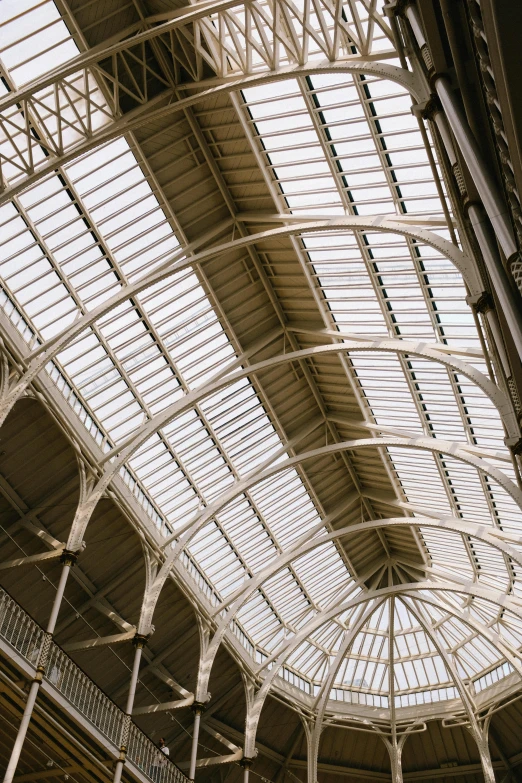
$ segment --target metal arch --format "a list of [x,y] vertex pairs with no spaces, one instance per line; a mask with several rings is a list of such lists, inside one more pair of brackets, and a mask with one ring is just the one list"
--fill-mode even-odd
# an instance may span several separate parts
[[[349,352],[352,348],[344,344],[330,344],[281,355],[250,366],[223,377],[200,389],[196,389],[177,402],[167,408],[136,431],[128,440],[106,454],[100,464],[108,462],[116,457],[115,462],[111,463],[106,470],[107,477],[103,477],[100,481],[107,485],[114,474],[135,451],[150,437],[180,414],[187,410],[200,400],[229,386],[249,375],[264,371],[278,364],[310,357],[324,353]],[[481,383],[477,384],[484,390],[489,387],[489,381],[477,371],[470,373],[468,369],[464,374],[474,380],[480,377]],[[441,443],[441,453],[448,445],[448,441],[426,438],[424,440]],[[450,447],[450,454],[456,447],[461,451],[465,451],[465,444],[461,446],[453,443]],[[371,349],[371,344],[364,344],[359,350],[367,351]],[[496,395],[502,399],[502,392],[492,384]],[[408,440],[422,441],[422,438],[409,438]],[[379,351],[379,342],[374,349]],[[416,355],[422,356],[420,352]],[[417,353],[411,351],[407,353]]]
[[[188,395],[158,417],[161,421],[156,425],[158,429],[169,420],[193,405],[197,399],[223,388],[239,379],[280,362],[287,362],[300,358],[326,352],[342,352],[351,349],[347,344],[330,344],[273,358],[232,374]],[[502,392],[471,366],[457,359],[448,360],[447,356],[439,356],[433,351],[424,347],[423,343],[410,345],[398,340],[381,340],[370,343],[361,342],[356,346],[350,346],[355,350],[403,350],[408,353],[423,356],[452,366],[475,381],[479,380],[481,388],[489,390],[502,399]],[[121,466],[132,452],[137,449],[142,441],[124,447],[118,459],[106,468],[101,480],[78,510],[80,519],[75,520],[75,526],[78,530],[75,537],[71,531],[73,539],[72,546],[80,543],[83,531],[97,502]],[[460,449],[458,454],[454,451],[458,446],[439,441],[440,449],[435,448],[437,441],[433,439],[423,439],[428,442],[430,450],[448,451],[458,458],[465,457],[479,468],[482,461]],[[407,441],[400,439],[368,439],[361,442],[373,446],[390,444],[397,445],[420,444],[420,439],[411,439]],[[147,431],[141,438],[145,441],[152,433],[151,424],[155,423],[154,419],[146,425]],[[504,475],[492,467],[484,470],[497,478]],[[307,458],[302,456],[296,460]],[[107,458],[112,456],[112,451]]]
[[256,696],[256,700],[259,705],[257,715],[252,711],[250,730],[255,729],[254,718],[258,720],[262,705],[270,689],[272,682],[287,659],[298,646],[312,633],[325,623],[342,613],[376,598],[419,592],[423,590],[432,590],[450,592],[461,592],[508,608],[518,616],[522,618],[522,609],[512,600],[508,599],[510,606],[506,604],[507,597],[503,594],[495,596],[491,589],[483,589],[473,584],[459,589],[450,583],[438,582],[419,582],[406,585],[394,585],[360,594],[354,598],[346,600],[320,612],[295,635],[283,643],[277,652],[268,657],[256,671],[257,674],[270,665],[269,672]]
[[127,300],[141,293],[146,289],[195,264],[201,264],[224,253],[244,248],[265,240],[302,233],[315,233],[323,231],[372,231],[397,234],[424,243],[439,252],[457,268],[473,294],[481,294],[483,285],[474,261],[453,244],[434,232],[379,215],[367,216],[354,216],[348,215],[322,219],[309,219],[255,233],[202,250],[189,257],[185,254],[191,250],[191,246],[179,249],[153,272],[124,287],[116,294],[84,315],[64,330],[32,351],[27,358],[28,362],[45,353],[47,361],[86,328]]
[[492,402],[505,424],[508,432],[513,436],[518,436],[518,425],[512,403],[502,390],[472,366],[455,357],[450,358],[426,347],[425,343],[411,343],[393,338],[385,339],[329,344],[313,347],[276,356],[225,375],[203,387],[196,389],[148,421],[126,440],[105,454],[101,464],[107,463],[116,457],[118,462],[127,458],[149,438],[178,415],[203,398],[219,391],[250,375],[265,371],[277,365],[331,353],[366,352],[384,352],[413,355],[434,361],[461,373],[478,386]]
[[[231,605],[226,614],[222,616],[204,655],[202,670],[205,674],[201,684],[202,692],[206,691],[211,668],[220,645],[231,622],[241,607],[263,582],[270,578],[289,563],[317,547],[341,537],[357,534],[364,531],[392,526],[431,527],[438,529],[451,529],[456,532],[475,537],[502,551],[518,563],[522,565],[522,555],[509,547],[498,546],[498,540],[484,532],[484,526],[468,523],[449,517],[440,519],[399,517],[383,520],[376,520],[348,526],[338,529],[327,535],[298,545],[291,550],[282,554],[269,566],[230,596],[229,601],[218,606],[214,613],[214,617],[219,616],[229,603]],[[515,659],[516,651],[506,642],[486,628],[483,628],[470,617],[465,622],[487,638],[512,664],[522,678],[522,667]],[[455,609],[448,607],[445,611],[456,616]],[[348,592],[353,591],[355,582],[347,587]],[[306,537],[315,535],[313,529]],[[427,603],[432,603],[428,599],[422,599]]]
[[[260,689],[256,694],[251,707],[247,715],[245,725],[245,744],[244,755],[248,757],[253,755],[255,747],[255,736],[264,701],[269,694],[271,687],[273,681],[278,674],[279,670],[289,656],[298,644],[293,640],[289,640],[290,644],[282,651],[268,674],[263,681]],[[384,602],[384,598],[383,601],[377,602],[364,611],[364,608],[352,628],[347,631],[349,644],[353,642],[361,629],[374,612],[378,605]],[[299,644],[303,641],[299,638]]]
[[[0,400],[0,425],[26,388],[50,361],[74,339],[99,319],[124,302],[156,284],[188,267],[202,263],[223,253],[254,244],[265,239],[296,234],[302,232],[338,231],[343,229],[351,231],[363,230],[395,233],[421,241],[437,250],[457,267],[472,292],[479,293],[482,289],[479,274],[472,260],[448,241],[428,230],[408,226],[381,216],[367,217],[346,216],[346,217],[292,224],[251,235],[203,250],[190,257],[184,257],[188,249],[180,249],[154,272],[123,288],[115,295],[81,317],[63,331],[34,350],[25,357],[26,371],[12,388],[6,389]],[[402,351],[405,345],[411,346],[409,352],[440,362],[459,371],[482,388],[486,395],[490,397],[502,416],[506,418],[505,424],[511,436],[518,437],[516,419],[510,399],[494,384],[475,368],[456,358],[440,354],[424,342],[409,343],[391,338],[370,342],[370,347],[358,348],[354,341],[352,350],[378,350],[393,351],[395,346]],[[141,428],[149,427],[156,417]],[[164,416],[173,406],[159,415]],[[105,459],[115,455],[113,450]],[[301,357],[294,353],[286,356]],[[131,437],[136,439],[140,430]],[[334,350],[334,346],[329,346],[328,350]]]
[[[226,77],[214,77],[204,80],[176,84],[176,90],[189,90],[203,87],[211,89],[218,87],[228,90],[238,90],[270,82],[279,81],[294,77],[311,75],[315,72],[362,73],[368,72],[396,82],[407,89],[416,99],[420,99],[425,92],[424,84],[417,74],[404,68],[374,59],[370,60],[362,55],[355,54],[337,58],[334,62],[324,59],[303,64],[283,66],[276,70],[261,71],[249,76],[239,74]],[[190,6],[179,11],[177,18],[136,34],[132,37],[118,42],[101,49],[99,45],[81,54],[37,80],[30,82],[19,89],[9,93],[0,99],[0,114],[26,100],[31,100],[38,91],[53,86],[84,69],[106,59],[123,50],[137,45],[178,27],[185,26],[209,14],[244,4],[244,0],[212,0],[212,2],[199,2],[197,6]],[[148,19],[144,19],[141,24],[146,24]],[[128,29],[120,34],[128,34]]]
[[[508,545],[499,537],[489,534],[484,525],[467,522],[454,517],[441,517],[437,519],[429,517],[398,517],[385,519],[371,520],[337,529],[321,537],[308,539],[315,534],[314,529],[305,535],[307,540],[298,542],[291,550],[284,552],[252,579],[248,580],[215,609],[214,617],[218,616],[222,611],[228,607],[227,619],[228,623],[241,606],[262,583],[273,576],[290,562],[306,554],[315,548],[345,536],[356,535],[360,532],[389,527],[430,527],[443,530],[449,530],[478,539],[504,553],[515,562],[522,566],[522,554]],[[517,537],[521,544],[522,537]],[[226,622],[223,617],[221,622]]]
[[[400,84],[419,101],[429,97],[416,74],[391,64],[373,61],[354,56],[352,65],[352,57],[334,63],[328,60],[314,64],[284,67],[258,75],[216,79],[205,82],[206,88],[202,92],[179,99],[178,89],[200,88],[200,82],[177,85],[172,89],[168,89],[152,99],[98,129],[86,129],[80,121],[73,127],[82,140],[64,151],[54,139],[45,143],[39,132],[40,141],[35,142],[31,122],[25,130],[21,127],[20,132],[26,134],[28,150],[37,142],[48,149],[44,164],[37,167],[29,160],[21,159],[21,167],[27,171],[26,175],[0,193],[0,206],[53,172],[59,167],[67,165],[77,158],[143,125],[195,105],[207,98],[223,93],[245,89],[294,77],[326,73],[355,73],[375,75]],[[33,112],[32,107],[34,99],[32,93],[22,101],[24,116],[30,117]],[[56,76],[53,84],[58,86],[60,76]],[[90,75],[88,69],[84,68],[85,79]],[[40,110],[42,102],[40,97],[37,103]],[[84,98],[90,101],[90,94],[85,94]],[[53,114],[52,107],[47,107]],[[69,73],[66,67],[63,72]]]
[[[518,426],[515,413],[510,400],[503,391],[473,366],[456,357],[441,353],[422,342],[412,342],[391,338],[372,340],[351,338],[349,343],[346,336],[340,335],[346,342],[313,347],[276,356],[232,373],[222,374],[209,384],[194,391],[145,424],[141,429],[149,428],[147,438],[157,430],[150,430],[150,425],[159,418],[165,419],[167,414],[173,417],[185,410],[186,401],[190,397],[190,406],[196,403],[201,397],[219,390],[240,380],[248,375],[268,369],[278,364],[307,358],[328,353],[377,352],[414,355],[442,364],[452,370],[461,373],[479,387],[491,401],[499,413],[509,435],[515,437],[518,432]],[[38,362],[38,368],[34,365],[28,369],[22,378],[10,392],[5,391],[6,395],[0,405],[1,415],[4,420],[14,404],[30,382],[63,347],[62,342],[59,347],[32,362]],[[130,447],[139,434],[140,429],[120,445],[114,448],[104,456],[103,462],[108,462],[120,452]],[[168,422],[166,420],[156,426],[158,430]],[[75,330],[68,341],[77,336]]]
[[[462,520],[456,517],[444,516],[437,518],[416,516],[371,520],[337,529],[321,537],[310,539],[317,531],[313,529],[290,549],[284,552],[252,579],[248,580],[215,609],[213,617],[217,616],[229,606],[229,618],[235,614],[245,600],[267,579],[273,576],[290,562],[306,554],[313,549],[344,536],[355,535],[360,532],[387,527],[431,527],[437,529],[450,530],[482,541],[504,553],[515,562],[522,566],[522,554],[510,546],[502,537],[502,532],[498,530],[498,535],[488,532],[486,526]],[[508,539],[522,545],[522,536]]]
[[[346,450],[355,450],[359,448],[375,448],[379,446],[394,446],[400,448],[414,448],[450,455],[467,463],[495,478],[522,509],[522,491],[501,472],[487,463],[459,449],[457,445],[431,438],[402,439],[398,438],[366,438],[322,447],[289,459],[284,463],[278,463],[238,483],[216,501],[205,509],[204,513],[190,523],[165,542],[164,549],[177,537],[179,541],[168,554],[158,574],[153,587],[144,601],[144,611],[140,620],[140,634],[151,624],[154,610],[164,583],[173,564],[193,536],[220,510],[247,489],[279,472],[283,472],[309,459]],[[92,512],[99,498],[94,496],[88,500],[83,509],[78,509],[67,546],[72,550],[81,539]],[[97,488],[96,495],[100,494]]]
[[[293,548],[284,552],[252,579],[248,580],[215,609],[214,617],[221,613],[224,609],[231,605],[229,612],[236,612],[241,605],[257,587],[293,560],[302,556],[317,547],[341,537],[355,535],[359,532],[393,526],[430,527],[437,529],[449,530],[478,539],[498,549],[522,566],[522,554],[504,542],[500,531],[498,536],[489,533],[484,525],[475,524],[453,517],[446,516],[436,519],[429,517],[400,517],[367,521],[337,529],[319,538],[308,539],[315,534],[315,529],[307,533],[305,541],[298,541]],[[522,545],[522,537],[516,537],[519,541]]]
[[522,491],[500,471],[484,461],[464,451],[458,444],[427,437],[412,438],[382,437],[350,440],[318,448],[295,456],[283,463],[279,463],[240,481],[205,509],[204,513],[168,539],[163,545],[164,549],[178,537],[178,543],[168,557],[175,559],[176,552],[181,550],[189,539],[218,511],[248,488],[280,472],[290,469],[306,460],[346,450],[356,450],[360,448],[376,448],[380,446],[417,449],[441,453],[463,461],[495,478],[522,509]]
[[[190,266],[206,261],[222,253],[253,244],[264,239],[307,231],[369,230],[395,233],[421,240],[440,252],[457,267],[472,290],[481,289],[480,279],[471,260],[448,241],[429,231],[407,227],[397,221],[391,221],[379,216],[372,219],[349,216],[298,225],[286,226],[254,234],[204,250],[189,258],[182,258],[186,251],[181,249],[151,275],[147,275],[130,286],[126,286],[117,294],[75,321],[72,325],[30,353],[25,359],[27,369],[18,382],[10,389],[6,389],[0,401],[0,425],[27,387],[49,362],[74,339],[95,322],[125,301],[137,295],[147,288]],[[510,436],[518,437],[516,418],[511,401],[499,388],[475,368],[459,359],[439,353],[422,342],[412,343],[387,338],[375,341],[360,342],[360,348],[354,340],[350,349],[338,344],[306,350],[318,353],[322,351],[366,350],[403,351],[439,362],[460,372],[480,387],[498,409]],[[162,419],[176,408],[171,406],[133,434],[130,439],[136,439],[140,432],[147,431],[148,438],[152,424]],[[301,352],[295,352],[282,357],[279,361],[289,361],[312,355]],[[241,376],[237,372],[228,382],[232,383]],[[109,459],[115,454],[113,449],[104,459]],[[278,357],[266,361],[273,364],[277,362]],[[125,447],[125,443],[117,447],[119,451]],[[271,366],[260,363],[259,368]],[[158,430],[166,422],[157,425]]]

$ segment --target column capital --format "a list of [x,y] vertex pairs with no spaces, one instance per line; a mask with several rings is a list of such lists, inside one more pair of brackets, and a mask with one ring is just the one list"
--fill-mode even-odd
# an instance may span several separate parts
[[436,114],[442,111],[442,106],[438,97],[434,92],[424,102],[412,105],[411,110],[412,114],[417,117],[428,120],[433,120]]
[[147,645],[150,635],[151,634],[144,634],[136,633],[132,639],[132,643],[135,647],[139,648],[143,648]]
[[60,562],[64,565],[72,567],[77,561],[80,554],[85,547],[84,546],[79,550],[75,551],[67,549],[64,549],[62,553],[60,558]]
[[492,295],[488,291],[484,291],[479,294],[466,297],[466,302],[475,312],[483,314],[487,313],[489,311],[494,309],[494,303]]
[[504,440],[505,444],[510,450],[514,455],[522,455],[522,437],[520,438],[505,438]]
[[403,14],[405,10],[407,5],[413,1],[411,0],[388,0],[387,4],[383,8],[385,15],[389,18]]

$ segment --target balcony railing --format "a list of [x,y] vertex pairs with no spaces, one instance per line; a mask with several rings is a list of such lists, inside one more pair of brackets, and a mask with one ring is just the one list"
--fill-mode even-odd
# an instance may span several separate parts
[[[49,654],[45,668],[44,679],[56,689],[78,712],[113,744],[115,749],[119,749],[127,718],[122,710],[106,695],[94,683],[63,651],[58,645],[51,643]],[[0,587],[0,637],[31,665],[36,667],[46,635],[43,629]],[[188,783],[188,779],[131,720],[127,748],[127,759],[140,769],[143,774],[155,783]]]

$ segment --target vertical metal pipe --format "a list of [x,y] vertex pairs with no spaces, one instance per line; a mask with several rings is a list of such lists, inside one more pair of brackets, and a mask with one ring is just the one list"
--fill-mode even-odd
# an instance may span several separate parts
[[58,586],[47,627],[47,633],[52,634],[54,633],[59,612],[65,589],[66,584],[72,564],[70,561],[65,561],[63,565]]
[[113,779],[113,783],[120,783],[126,756],[128,741],[128,733],[134,702],[138,679],[143,647],[145,646],[147,639],[140,635],[136,635],[133,640],[135,647],[135,652],[125,710],[125,722],[122,728],[122,733],[120,751],[120,755],[116,763]]
[[383,10],[389,21],[395,46],[402,68],[408,71],[408,66],[401,40],[399,27],[393,6],[389,5],[384,5]]
[[452,169],[458,162],[450,130],[445,115],[440,111],[436,111],[433,118],[436,124],[449,161]]
[[522,360],[522,331],[521,312],[518,299],[511,285],[497,249],[496,243],[483,210],[478,204],[470,204],[468,208],[468,215],[478,242],[489,276],[502,308],[518,353]]
[[56,593],[54,598],[50,616],[39,656],[37,669],[35,677],[31,685],[22,718],[4,777],[3,783],[12,783],[23,747],[41,682],[44,674],[50,646],[51,638],[55,628],[70,569],[76,558],[76,553],[64,553],[62,570]]
[[440,178],[438,172],[435,159],[433,153],[428,135],[425,127],[423,118],[417,115],[417,120],[423,143],[425,147],[428,160],[434,181],[448,227],[451,240],[458,247],[458,242],[453,224]]
[[454,136],[457,142],[495,232],[500,245],[508,261],[518,254],[517,248],[510,220],[509,209],[494,179],[490,173],[468,124],[462,109],[456,100],[448,76],[441,76],[435,79],[435,88]]
[[[435,76],[434,86],[449,124],[483,203],[500,245],[508,261],[518,253],[509,215],[509,209],[495,180],[491,174],[468,124],[467,119],[453,92],[449,78],[445,75]],[[427,46],[417,8],[410,3],[405,12],[418,45],[421,50]]]
[[199,732],[202,709],[200,705],[194,705],[194,719],[192,743],[191,752],[189,772],[189,778],[194,781],[196,767]]
[[135,653],[133,666],[126,705],[126,714],[131,715],[134,703],[134,700],[136,691],[140,664],[142,655],[143,645],[137,644],[135,648]]
[[492,336],[494,345],[497,351],[499,361],[506,379],[508,381],[512,374],[511,369],[504,344],[498,319],[497,314],[494,309],[489,309],[484,313]]
[[417,43],[420,49],[427,45],[426,39],[425,39],[420,18],[419,19],[417,8],[409,3],[404,13],[408,19]]

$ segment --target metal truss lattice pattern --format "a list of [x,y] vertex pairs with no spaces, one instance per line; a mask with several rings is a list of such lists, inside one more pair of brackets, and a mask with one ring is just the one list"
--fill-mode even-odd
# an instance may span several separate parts
[[[53,2],[7,2],[0,7],[2,85],[0,155],[5,202],[0,208],[2,306],[26,344],[28,360],[61,343],[44,368],[107,458],[138,439],[146,423],[193,393],[195,402],[137,446],[119,472],[163,543],[195,528],[180,559],[209,611],[217,613],[263,571],[268,575],[242,602],[229,626],[259,674],[266,671],[284,643],[311,629],[283,661],[278,688],[293,687],[316,706],[328,682],[332,702],[386,709],[479,697],[495,672],[520,674],[520,615],[498,597],[520,596],[520,569],[511,557],[475,532],[477,523],[492,533],[521,534],[514,473],[499,410],[469,374],[489,374],[474,318],[466,303],[466,281],[448,257],[418,237],[379,230],[383,218],[400,218],[459,245],[459,232],[448,210],[442,173],[412,111],[408,90],[378,74],[315,74],[288,78],[231,92],[226,109],[202,107],[191,115],[203,139],[198,149],[185,135],[175,144],[178,165],[189,160],[197,171],[215,148],[219,165],[234,160],[238,132],[254,164],[249,174],[268,195],[270,211],[208,225],[208,233],[191,242],[184,229],[186,215],[173,209],[157,171],[124,116],[145,118],[167,96],[180,98],[176,83],[186,78],[246,76],[316,61],[360,57],[396,61],[391,32],[381,4],[365,0],[228,4],[185,8],[187,17],[147,18],[93,53],[82,49]],[[214,293],[196,253],[227,241],[239,220],[243,237],[259,223],[265,233],[241,263],[260,261],[275,292],[297,269],[307,294],[288,292],[288,311],[282,353],[335,341],[344,347],[333,357],[312,356],[293,365],[296,378],[314,392],[316,405],[297,433],[288,436],[267,390],[271,379],[254,372],[208,393],[209,384],[251,364],[280,340],[282,331],[258,328],[251,346],[244,348],[229,322],[227,296]],[[349,489],[325,505],[313,479],[332,464],[285,463],[307,449],[352,442],[354,430],[376,441],[370,450],[340,447],[335,462]],[[376,532],[357,553],[347,532],[301,554],[300,546],[345,525],[402,515],[409,532]],[[435,347],[441,357],[465,356],[471,372],[402,351],[349,350],[356,339],[418,341]],[[375,230],[306,230],[307,221],[340,216],[375,217]],[[183,266],[111,307],[110,300],[168,263]],[[348,646],[344,643],[364,600],[376,607]],[[271,219],[279,225],[299,220],[306,226],[284,240],[270,236]],[[422,516],[452,519],[469,526],[469,531],[413,522]],[[465,461],[436,443],[437,439],[466,449],[478,462]],[[77,335],[73,324],[97,307],[101,314]],[[201,514],[225,495],[230,499],[200,526]],[[415,447],[416,437],[435,440],[430,451]],[[381,599],[379,591],[396,587],[399,597]],[[211,139],[226,127],[234,129],[219,144]]]

